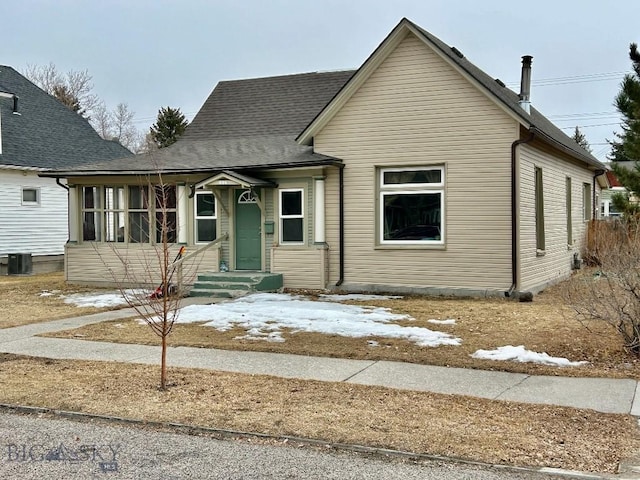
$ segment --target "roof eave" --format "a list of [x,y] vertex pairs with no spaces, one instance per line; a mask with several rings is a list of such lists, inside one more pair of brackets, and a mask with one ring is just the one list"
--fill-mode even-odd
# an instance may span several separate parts
[[79,177],[102,176],[141,176],[156,175],[160,174],[165,175],[182,175],[191,174],[210,173],[215,174],[227,170],[239,171],[240,170],[264,170],[326,166],[339,166],[343,164],[340,159],[332,157],[328,157],[325,159],[319,159],[312,161],[290,162],[286,162],[274,164],[259,164],[239,166],[232,166],[204,168],[145,170],[103,170],[89,171],[85,170],[79,171],[62,171],[50,170],[39,173],[39,177],[58,178]]
[[607,167],[596,159],[569,148],[551,137],[533,125],[528,129],[538,137],[542,137],[543,141],[583,162],[589,165],[594,170],[603,170],[603,175],[607,168]]

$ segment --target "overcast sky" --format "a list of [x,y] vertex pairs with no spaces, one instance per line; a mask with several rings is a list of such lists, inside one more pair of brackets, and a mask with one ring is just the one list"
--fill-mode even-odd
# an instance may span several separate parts
[[230,1],[178,0],[14,0],[1,4],[0,62],[23,72],[27,65],[55,63],[61,71],[87,69],[93,78],[94,91],[111,108],[123,101],[136,113],[136,127],[146,130],[154,121],[160,106],[179,107],[191,120],[218,81],[304,72],[357,68],[404,16],[449,44],[458,48],[467,58],[490,75],[502,79],[512,90],[519,90],[520,56],[533,55],[532,104],[570,134],[574,125],[581,125],[597,157],[603,160],[609,149],[605,143],[620,126],[612,103],[624,73],[630,71],[629,42],[640,42],[640,0],[540,0],[525,2],[486,0],[240,0]]

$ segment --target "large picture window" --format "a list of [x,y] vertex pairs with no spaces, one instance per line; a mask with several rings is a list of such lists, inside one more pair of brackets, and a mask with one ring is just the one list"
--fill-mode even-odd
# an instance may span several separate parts
[[411,244],[444,244],[444,224],[443,220],[444,202],[444,167],[424,167],[420,168],[380,169],[380,243],[404,245]]
[[[83,225],[82,241],[130,242],[128,243],[149,243],[153,237],[151,233],[156,232],[155,241],[161,243],[166,232],[166,240],[172,244],[177,238],[177,223],[176,186],[163,185],[165,186],[86,186],[82,188],[81,213]],[[149,198],[154,194],[155,201]]]
[[280,193],[280,239],[282,243],[289,243],[300,244],[304,243],[304,212],[303,189],[283,189],[279,191]]
[[216,221],[217,223],[215,197],[211,192],[201,191],[196,191],[195,200],[195,222],[196,226],[195,233],[195,239],[196,243],[204,243],[213,241],[216,237]]

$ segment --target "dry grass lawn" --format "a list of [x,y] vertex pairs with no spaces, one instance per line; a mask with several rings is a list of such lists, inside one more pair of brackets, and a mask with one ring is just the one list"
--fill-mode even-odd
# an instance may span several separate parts
[[631,416],[603,414],[585,410],[513,403],[355,385],[254,376],[189,369],[170,369],[170,379],[176,383],[166,393],[157,390],[158,370],[147,366],[125,364],[32,359],[0,354],[0,402],[116,416],[149,421],[170,422],[279,435],[293,435],[333,442],[353,443],[430,454],[444,455],[494,463],[524,466],[548,466],[587,471],[614,472],[619,461],[634,454],[640,447],[637,424]]
[[[0,310],[2,314],[0,318],[0,329],[45,321],[83,315],[105,310],[96,308],[80,308],[71,304],[65,304],[63,300],[58,297],[62,294],[67,294],[98,290],[93,288],[66,285],[62,272],[29,276],[0,276]],[[53,295],[47,296],[41,296],[42,291],[57,292]]]
[[[271,343],[264,341],[234,339],[245,334],[245,330],[238,328],[223,332],[197,324],[177,324],[169,338],[169,345],[275,352],[360,359],[401,361],[424,364],[506,371],[536,375],[551,375],[640,379],[640,360],[623,349],[617,333],[608,325],[592,324],[587,328],[576,320],[564,302],[561,284],[537,295],[532,303],[521,303],[505,299],[461,299],[414,297],[384,301],[351,302],[390,308],[393,312],[409,314],[417,320],[398,323],[443,331],[462,339],[461,346],[420,347],[408,341],[374,337],[352,338],[314,333],[284,332],[285,343]],[[51,336],[92,340],[157,345],[159,340],[147,326],[133,319],[91,325],[74,330],[49,334]],[[470,355],[479,349],[491,350],[504,345],[524,345],[527,349],[575,361],[589,361],[585,366],[562,368],[537,364],[473,359]],[[456,325],[440,325],[429,323],[429,319],[445,319],[456,318]],[[374,348],[367,343],[375,339],[380,345]]]

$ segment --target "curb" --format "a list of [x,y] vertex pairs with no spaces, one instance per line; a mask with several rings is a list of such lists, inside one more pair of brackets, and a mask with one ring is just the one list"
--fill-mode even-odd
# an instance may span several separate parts
[[640,479],[638,475],[630,477],[610,474],[598,474],[547,467],[520,467],[507,465],[486,463],[455,457],[430,454],[425,454],[353,444],[333,443],[317,439],[285,435],[276,435],[197,426],[170,422],[145,421],[121,417],[60,410],[42,407],[36,407],[7,404],[0,404],[0,412],[23,414],[45,414],[78,421],[98,420],[108,423],[152,428],[190,435],[204,434],[217,437],[221,439],[256,439],[276,441],[285,444],[294,443],[299,445],[333,450],[339,452],[348,452],[383,458],[395,458],[413,461],[433,461],[476,466],[507,472],[539,473],[564,478],[577,478],[587,480],[631,480]]

